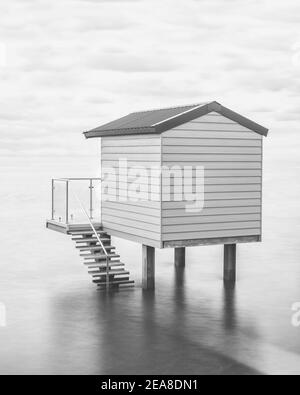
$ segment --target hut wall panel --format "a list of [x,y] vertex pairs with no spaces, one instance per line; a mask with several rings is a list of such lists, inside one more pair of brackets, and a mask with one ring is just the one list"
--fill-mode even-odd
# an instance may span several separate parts
[[[130,199],[120,200],[119,197],[125,191],[132,190],[132,182],[135,181],[135,174],[131,175],[126,182],[107,182],[103,183],[102,194],[102,223],[104,228],[112,234],[119,235],[133,241],[140,242],[144,239],[146,244],[158,247],[161,245],[161,204],[160,200],[161,188],[161,178],[159,173],[155,174],[151,173],[151,169],[160,167],[161,161],[161,136],[157,135],[147,135],[145,136],[125,136],[114,138],[107,137],[102,138],[101,151],[102,178],[105,178],[105,168],[111,168],[118,179],[119,173],[119,159],[126,159],[129,167],[134,167],[137,169],[146,169],[148,174],[152,174],[151,182],[156,188],[156,199],[154,200],[152,195],[145,193],[139,194],[137,201]],[[147,177],[143,176],[141,184],[147,191]]]
[[[171,154],[164,153],[163,157],[165,163],[172,162],[211,162],[217,163],[222,162],[255,162],[259,163],[260,161],[261,155],[251,154],[250,155],[246,154],[212,154],[210,155],[199,152],[198,153],[194,153],[190,153],[184,154],[183,153]],[[141,155],[135,154],[136,160],[140,160],[137,158],[141,157],[141,160],[145,160],[150,154]]]
[[[204,166],[204,179],[198,180],[204,183],[204,208],[199,212],[187,211],[186,207],[191,205],[191,202],[187,202],[183,192],[182,201],[174,201],[173,185],[177,183],[180,174],[171,180],[171,192],[167,201],[166,197],[169,187],[168,171],[163,172],[162,183],[162,195],[164,200],[162,204],[162,225],[163,241],[172,241],[207,238],[249,236],[261,236],[262,148],[262,136],[216,113],[212,113],[166,132],[162,136],[162,165],[167,166]],[[185,185],[191,185],[195,191],[195,172],[186,181]]]
[[[190,137],[166,137],[164,139],[164,152],[167,152],[168,149],[172,149],[174,150],[183,148],[191,146],[208,147],[229,147],[233,148],[237,147],[250,148],[258,148],[262,147],[262,143],[261,139],[253,139],[251,135],[251,141],[248,139],[242,139],[240,134],[235,138],[217,138],[219,137],[213,138],[211,134],[209,134],[209,137],[198,137],[194,138]],[[203,131],[200,135],[203,136]]]
[[[203,213],[208,208],[218,208],[237,207],[235,208],[244,207],[260,207],[261,199],[252,199],[246,198],[248,199],[233,199],[225,200],[227,199],[215,200],[205,200],[204,207],[202,211]],[[186,206],[191,202],[183,201],[178,202],[174,201],[162,202],[163,216],[166,211],[171,210],[182,210],[186,211]]]
[[[190,224],[164,225],[164,229],[166,233],[194,232],[201,231],[212,231],[216,230],[216,223],[199,223],[197,224]],[[234,229],[252,229],[260,227],[260,221],[245,221],[243,222],[218,222],[217,225],[218,226],[217,230],[221,230],[223,229],[227,230]]]
[[[156,163],[160,164],[160,151],[159,149],[159,153],[136,153],[140,150],[136,147],[135,153],[130,152],[126,152],[126,151],[125,147],[122,147],[124,152],[120,153],[108,153],[102,152],[102,159],[103,161],[110,160],[108,161],[114,160],[112,161],[123,159],[129,160],[127,161],[132,162],[147,162],[147,166],[150,164],[156,164]],[[255,161],[255,158],[252,160]]]
[[[194,161],[193,157],[191,162],[183,161],[164,161],[164,165],[166,165],[171,169],[176,169],[179,165],[182,169],[185,166],[201,167],[201,166],[205,168],[205,174],[210,170],[261,170],[262,167],[261,162],[243,162],[245,161],[235,162],[221,161],[215,162],[211,161],[209,162],[199,160],[202,158],[198,158]],[[127,162],[128,167],[136,169],[148,169],[149,172],[156,167],[161,164],[158,162],[152,162],[151,168],[148,161],[134,161],[129,158]],[[102,165],[103,167],[116,169],[118,172],[119,160],[103,160]],[[124,160],[124,156],[119,158]],[[162,171],[165,173],[167,171]]]
[[[261,177],[253,177],[248,177],[204,177],[204,184],[208,186],[209,185],[233,185],[237,184],[242,185],[248,185],[248,184],[252,185],[261,183]],[[195,177],[187,177],[183,180],[179,177],[175,177],[170,180],[167,178],[163,178],[162,182],[162,186],[174,185],[176,182],[176,185],[180,184],[181,185],[195,185],[196,183]],[[142,184],[144,180],[141,180]]]
[[185,217],[183,221],[188,221],[188,219],[193,217],[197,218],[197,221],[201,222],[201,218],[213,216],[214,217],[224,216],[226,215],[231,216],[241,214],[247,214],[251,215],[256,214],[261,214],[261,208],[258,204],[258,206],[238,207],[216,207],[206,208],[200,213],[198,215],[192,212],[188,213],[185,209],[181,208],[173,209],[165,209],[163,212],[163,223],[165,218],[169,218],[173,221],[178,221],[179,224],[181,220],[180,216],[181,217]]
[[[205,193],[220,192],[246,192],[261,191],[261,186],[259,182],[255,184],[234,184],[236,185],[229,184],[213,185],[205,184],[204,189]],[[168,183],[162,187],[163,194],[166,194],[175,189],[175,187],[180,189],[185,190],[192,189],[194,193],[196,188],[194,181],[191,185],[188,179],[188,182],[184,181],[184,185],[181,184],[177,185],[171,185],[171,189]],[[156,192],[153,185],[151,190]]]
[[[260,141],[260,136],[256,133],[251,131],[247,132],[238,130],[228,130],[224,131],[220,130],[211,130],[207,127],[203,130],[201,130],[201,139],[210,139],[214,138],[219,139],[230,139],[249,140]],[[199,129],[197,124],[194,124],[193,129],[171,129],[175,139],[176,138],[199,139]],[[166,137],[171,137],[170,131],[166,131]],[[188,136],[186,135],[188,131]]]
[[202,223],[200,224],[211,223],[226,223],[239,222],[260,221],[260,213],[253,214],[249,214],[219,215],[198,215],[178,217],[169,217],[163,218],[162,224],[165,225],[178,225],[178,224],[182,225],[197,224]]
[[[163,146],[163,154],[182,155],[189,155],[210,154],[219,155],[224,154],[222,155],[234,154],[239,156],[244,155],[261,155],[261,147],[257,147],[237,146],[229,147],[231,146],[207,146],[203,145],[199,146],[199,145],[183,145],[177,146],[179,145],[171,146],[173,145]],[[186,143],[183,140],[182,144]]]
[[[241,177],[245,178],[250,177],[260,177],[261,179],[261,173],[262,175],[261,169],[209,169],[205,168],[205,179],[219,178],[223,178],[225,180],[229,177]],[[164,178],[168,178],[168,172],[166,171],[162,171],[162,177]]]
[[128,202],[125,203],[105,201],[102,204],[102,208],[105,208],[109,213],[109,210],[117,210],[124,213],[128,212],[134,215],[135,213],[137,214],[141,214],[146,215],[149,217],[154,217],[161,218],[160,203],[157,204],[157,207],[153,206],[152,207],[148,206],[146,207],[143,201],[142,205],[140,202],[136,203]]
[[[138,201],[149,200],[159,202],[162,196],[163,202],[178,201],[177,195],[184,196],[184,191],[178,191],[176,196],[173,192],[172,187],[169,192],[162,193],[163,194],[147,191],[137,192],[137,193],[118,188],[116,189],[111,188],[107,193],[103,193],[104,200],[108,199],[112,201],[118,200],[124,196],[124,199],[129,200],[134,202],[136,198]],[[205,191],[205,201],[213,200],[236,199],[247,199],[249,198],[256,199],[261,197],[261,192],[254,191],[238,192],[209,192]]]

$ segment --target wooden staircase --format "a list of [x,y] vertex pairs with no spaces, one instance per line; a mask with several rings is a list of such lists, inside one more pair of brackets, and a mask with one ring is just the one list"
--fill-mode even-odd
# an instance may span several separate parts
[[[134,281],[129,279],[130,272],[124,269],[125,264],[120,261],[120,256],[116,254],[115,247],[111,245],[111,237],[101,229],[89,230],[83,230],[69,231],[76,244],[76,248],[80,251],[80,255],[84,260],[84,264],[89,268],[88,273],[92,276],[93,282],[98,285],[98,289],[117,289],[121,287],[128,287],[133,286]],[[96,236],[95,232],[97,233],[98,237]],[[102,245],[98,242],[101,241]]]

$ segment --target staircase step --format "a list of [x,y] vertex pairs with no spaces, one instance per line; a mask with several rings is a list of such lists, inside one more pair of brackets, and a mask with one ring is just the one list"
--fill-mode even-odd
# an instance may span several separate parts
[[[93,258],[101,260],[106,259],[106,255],[104,254],[80,254],[80,256],[86,258],[84,259],[89,258]],[[107,256],[109,259],[114,258],[120,258],[120,255],[114,254],[108,254],[108,256]]]
[[[91,243],[93,242],[98,243],[98,239],[96,237],[92,238],[85,238],[81,237],[83,238],[72,238],[72,240],[73,240],[77,243],[82,243],[91,242]],[[112,241],[110,240],[112,239],[100,237],[100,239],[103,243],[108,242]]]
[[[96,275],[106,273],[106,266],[105,268],[101,268],[93,267],[95,268],[90,268],[92,269],[88,271],[88,274],[92,275]],[[109,267],[109,272],[111,272],[112,276],[114,273],[118,273],[120,272],[124,273],[125,271],[126,270],[122,267],[119,267],[115,268]],[[126,271],[126,274],[129,273],[129,271]]]
[[[92,235],[93,237],[94,233],[92,229],[91,231],[70,231],[69,233],[72,235]],[[103,231],[100,230],[96,230],[97,234],[100,235],[107,235],[107,233]]]
[[[87,250],[94,251],[101,250],[103,249],[102,246],[98,245],[96,246],[76,246],[77,249],[80,249],[80,251],[89,251]],[[113,246],[105,246],[106,251],[107,250],[111,250],[117,248]]]
[[[92,267],[97,268],[97,267],[102,268],[106,268],[107,266],[105,261],[101,261],[99,262],[84,262],[84,265],[88,267]],[[115,261],[117,262],[109,262],[109,267],[115,267],[121,266],[125,265],[123,264],[119,261]]]
[[[114,270],[116,271],[109,271],[108,273],[111,277],[111,275],[117,276],[124,275],[128,275],[131,273],[128,271],[122,270],[118,271]],[[107,275],[108,274],[105,272],[96,271],[92,272],[88,272],[95,278],[96,277],[103,277]]]
[[[112,285],[116,285],[114,284],[119,283],[125,281],[129,281],[129,276],[125,276],[127,277],[116,279],[110,279],[109,284]],[[93,280],[92,279],[93,283],[100,284],[106,284],[106,280],[105,278],[103,279],[97,279]]]
[[[106,258],[99,258],[97,255],[95,256],[91,254],[88,254],[91,256],[87,256],[82,259],[84,259],[84,263],[94,262],[104,264],[106,264]],[[120,258],[109,258],[109,263],[116,263],[120,262]]]
[[[88,266],[93,266],[97,267],[98,264],[100,268],[101,267],[105,267],[107,266],[106,261],[102,261],[104,260],[100,261],[86,261],[83,263],[84,265],[90,267]],[[109,262],[109,266],[115,266],[124,265],[122,264],[121,264],[120,260],[116,260],[118,261],[111,261]]]
[[[106,265],[106,257],[105,259],[101,258],[99,259],[98,257],[92,256],[86,256],[88,257],[84,257],[84,263],[87,264],[95,263],[102,264]],[[120,263],[120,258],[109,258],[109,264],[114,263]]]
[[[82,262],[86,265],[92,265],[96,264],[105,265],[105,266],[107,265],[107,261],[105,257],[105,259],[101,259],[93,257],[84,257],[84,262]],[[120,258],[112,259],[114,258],[109,258],[108,263],[109,265],[114,264],[120,264]]]
[[[134,284],[134,280],[122,280],[120,281],[115,281],[114,283],[110,282],[109,281],[109,285],[123,285]],[[106,287],[106,283],[105,282],[103,283],[97,283],[97,285],[99,288],[100,290],[102,287]]]
[[[106,268],[106,264],[105,263],[97,262],[84,262],[84,265],[89,267],[91,268],[95,268],[97,267],[102,268]],[[112,263],[110,261],[109,266],[110,267],[114,267],[125,266],[125,264],[120,262]]]

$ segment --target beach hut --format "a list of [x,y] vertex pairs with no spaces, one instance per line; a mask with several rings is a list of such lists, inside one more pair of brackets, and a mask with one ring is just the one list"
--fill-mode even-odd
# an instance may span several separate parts
[[[260,242],[262,238],[262,187],[263,137],[269,133],[266,128],[228,109],[216,102],[193,105],[153,110],[133,113],[94,129],[84,132],[86,139],[101,138],[101,220],[94,222],[95,230],[106,237],[113,236],[140,243],[143,250],[143,287],[148,290],[154,287],[155,248],[175,248],[175,264],[185,265],[185,248],[206,245],[224,245],[224,281],[234,281],[236,276],[236,247],[238,243]],[[91,232],[90,224],[71,223],[70,220],[57,222],[52,211],[52,219],[46,223],[49,228],[79,235],[79,232]],[[90,191],[93,191],[93,181],[90,181]],[[94,208],[90,207],[90,219]],[[92,233],[86,233],[91,240]]]

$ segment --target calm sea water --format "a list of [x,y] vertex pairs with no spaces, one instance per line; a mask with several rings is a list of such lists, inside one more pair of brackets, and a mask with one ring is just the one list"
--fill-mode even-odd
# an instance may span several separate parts
[[245,374],[300,373],[300,329],[291,326],[292,304],[300,300],[300,176],[299,139],[298,135],[274,133],[266,140],[265,149],[264,211],[264,239],[262,244],[239,245],[238,250],[238,282],[235,289],[225,290],[222,281],[222,246],[217,246],[188,249],[186,270],[174,270],[172,250],[157,251],[156,289],[154,293],[143,293],[141,289],[141,246],[117,238],[113,241],[136,282],[136,288],[107,295],[96,291],[69,237],[45,229],[45,219],[50,217],[50,178],[58,176],[97,176],[97,158],[1,158],[0,163],[0,197],[1,205],[0,218],[1,240],[0,305],[6,309],[7,327],[0,327],[0,374],[7,374],[185,374]]

